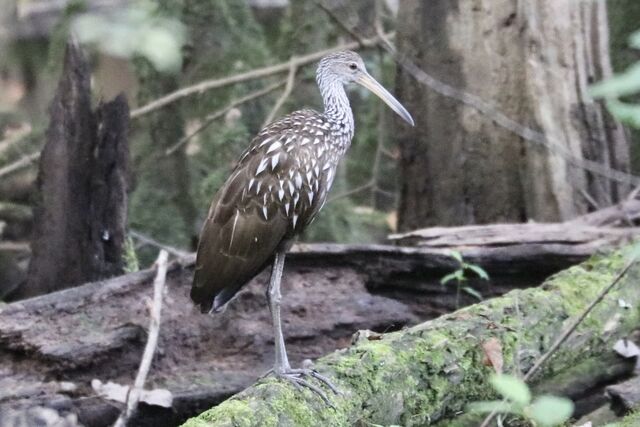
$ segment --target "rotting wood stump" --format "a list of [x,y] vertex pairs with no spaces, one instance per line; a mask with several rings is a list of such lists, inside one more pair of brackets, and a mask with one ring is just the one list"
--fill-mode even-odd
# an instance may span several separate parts
[[[491,338],[497,338],[501,344],[505,372],[527,371],[569,324],[615,276],[625,263],[623,255],[618,252],[605,256],[601,256],[562,272],[545,282],[541,287],[516,291],[400,331],[368,338],[366,333],[351,347],[337,351],[317,361],[315,367],[330,378],[345,394],[331,397],[337,409],[329,410],[319,398],[308,391],[298,391],[289,385],[271,378],[265,379],[216,407],[185,423],[189,427],[238,426],[348,426],[369,424],[415,426],[428,425],[440,421],[445,425],[464,412],[467,402],[496,398],[487,381],[493,369],[484,365],[482,343]],[[555,355],[550,359],[535,383],[561,374],[588,359],[611,355],[613,344],[640,324],[640,311],[622,308],[617,300],[621,298],[633,307],[640,305],[640,294],[636,289],[640,273],[640,266],[635,265],[623,280],[594,310]]]
[[50,122],[39,164],[38,185],[38,198],[34,212],[32,254],[26,281],[10,296],[13,300],[42,294],[89,281],[124,273],[123,251],[126,232],[129,149],[127,142],[129,111],[124,94],[92,111],[90,69],[80,47],[72,41],[67,44],[62,75],[50,109]]

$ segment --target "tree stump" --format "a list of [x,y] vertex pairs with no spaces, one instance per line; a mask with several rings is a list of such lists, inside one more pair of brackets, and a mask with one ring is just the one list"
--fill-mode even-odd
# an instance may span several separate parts
[[62,76],[50,110],[50,122],[39,166],[38,187],[39,197],[34,213],[34,232],[32,240],[32,256],[26,282],[12,297],[22,298],[50,292],[123,272],[123,248],[125,237],[127,202],[127,182],[129,158],[127,140],[129,113],[127,102],[122,95],[110,102],[100,105],[95,112],[91,107],[90,69],[78,45],[71,41],[67,46]]

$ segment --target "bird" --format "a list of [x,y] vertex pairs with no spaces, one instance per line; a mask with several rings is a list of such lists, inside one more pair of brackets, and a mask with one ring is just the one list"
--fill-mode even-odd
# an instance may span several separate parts
[[281,295],[280,286],[286,253],[296,237],[311,223],[325,203],[335,177],[338,164],[349,148],[354,134],[354,118],[345,89],[346,84],[356,83],[366,88],[379,97],[408,124],[415,125],[412,116],[390,93],[367,72],[363,59],[354,51],[337,51],[320,59],[316,72],[316,82],[323,100],[324,112],[304,109],[293,112],[267,125],[251,141],[228,178],[215,195],[202,228],[198,245],[194,277],[190,297],[204,312],[215,313],[221,311],[243,286],[264,269],[271,265],[271,274],[266,294],[274,328],[275,362],[271,372],[277,377],[310,389],[317,393],[328,403],[326,396],[322,390],[311,382],[311,377],[327,385],[335,393],[339,392],[328,379],[312,369],[293,369],[288,360],[281,324]]

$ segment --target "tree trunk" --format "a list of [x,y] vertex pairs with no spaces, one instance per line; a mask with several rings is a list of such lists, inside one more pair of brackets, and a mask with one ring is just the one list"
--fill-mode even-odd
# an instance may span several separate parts
[[399,52],[416,60],[419,67],[450,85],[477,96],[514,120],[543,133],[554,150],[534,144],[499,126],[490,118],[456,100],[444,97],[421,85],[400,67],[398,81],[399,94],[416,117],[416,128],[399,127],[402,177],[399,228],[404,230],[433,225],[454,225],[475,223],[566,220],[585,212],[594,205],[609,205],[623,195],[625,186],[585,171],[576,164],[585,158],[622,171],[628,170],[628,143],[622,128],[608,117],[600,104],[588,99],[588,84],[611,75],[608,53],[606,6],[601,2],[575,2],[571,0],[540,0],[533,2],[510,0],[479,0],[471,2],[440,0],[428,2],[409,0],[400,3],[398,41]]
[[128,155],[127,137],[129,112],[126,100],[122,97],[101,106],[94,113],[91,108],[90,71],[80,48],[73,43],[68,43],[62,77],[50,110],[51,117],[45,146],[42,153],[38,178],[39,198],[34,214],[34,234],[32,242],[32,255],[26,284],[21,287],[14,296],[19,298],[37,295],[123,272],[122,257],[126,226]]

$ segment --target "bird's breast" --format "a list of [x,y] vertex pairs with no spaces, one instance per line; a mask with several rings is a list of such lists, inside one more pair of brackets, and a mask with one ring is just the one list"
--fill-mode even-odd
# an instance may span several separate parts
[[320,135],[287,141],[287,137],[271,141],[265,145],[264,153],[250,168],[253,174],[243,191],[242,202],[245,209],[256,209],[259,217],[268,222],[275,215],[282,215],[288,220],[290,233],[294,234],[299,232],[311,222],[324,204],[335,177],[336,169],[341,155],[340,150]]

